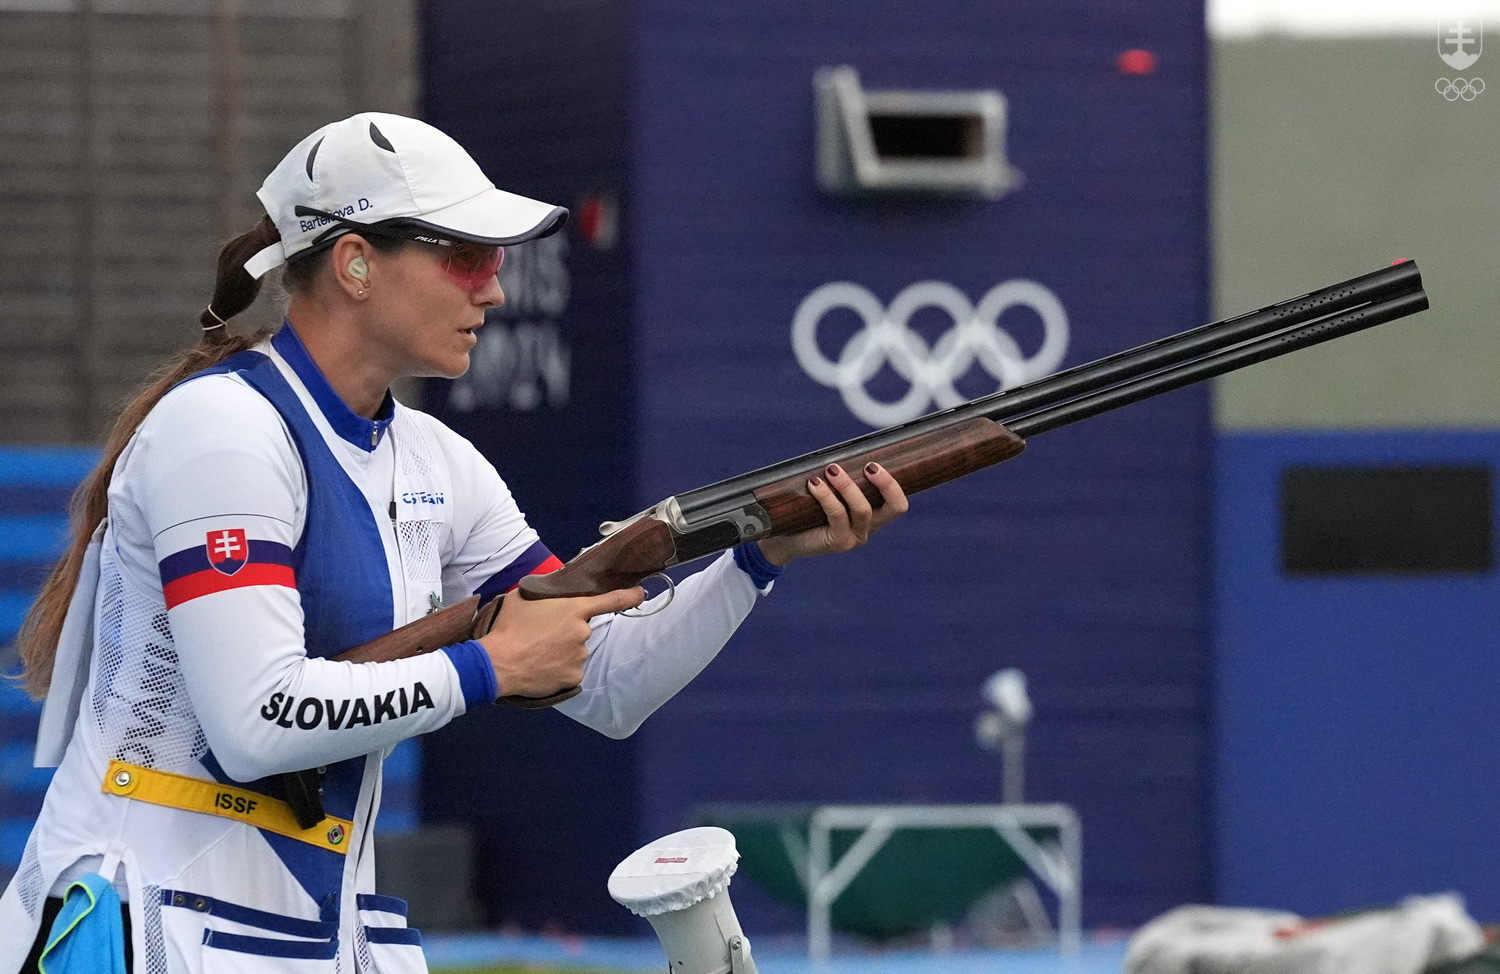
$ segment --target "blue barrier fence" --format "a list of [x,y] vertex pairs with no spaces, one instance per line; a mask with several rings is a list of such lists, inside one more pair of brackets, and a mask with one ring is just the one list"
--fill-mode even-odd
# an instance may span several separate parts
[[[97,451],[83,448],[0,448],[0,642],[4,673],[13,674],[19,668],[11,645],[27,610],[51,566],[61,552],[67,537],[67,506],[73,490],[97,460]],[[7,882],[18,864],[31,827],[51,778],[51,770],[32,767],[32,751],[40,708],[11,679],[0,681],[0,878]]]

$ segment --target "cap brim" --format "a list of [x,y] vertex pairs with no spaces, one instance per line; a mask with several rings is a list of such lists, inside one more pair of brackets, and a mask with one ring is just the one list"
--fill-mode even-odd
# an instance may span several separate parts
[[468,199],[420,217],[402,219],[402,223],[419,226],[477,243],[507,246],[550,235],[563,227],[568,217],[568,209],[492,188]]

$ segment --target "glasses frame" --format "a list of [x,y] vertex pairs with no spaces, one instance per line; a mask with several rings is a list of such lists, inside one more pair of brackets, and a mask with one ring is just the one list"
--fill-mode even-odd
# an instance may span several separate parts
[[[314,216],[330,220],[336,224],[314,241],[313,249],[329,245],[345,231],[428,244],[444,248],[448,251],[442,265],[444,273],[466,290],[472,292],[480,290],[496,277],[504,260],[505,246],[439,237],[420,227],[398,224],[363,224],[328,212],[297,204],[294,208],[294,216]],[[473,261],[462,261],[455,267],[459,247],[470,246],[494,251],[495,255],[472,267],[465,266]],[[493,259],[493,267],[488,266]]]

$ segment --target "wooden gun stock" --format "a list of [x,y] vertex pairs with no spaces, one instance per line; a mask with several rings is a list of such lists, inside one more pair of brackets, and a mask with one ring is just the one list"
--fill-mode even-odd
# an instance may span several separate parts
[[[864,467],[872,461],[881,464],[909,495],[953,480],[1020,454],[1026,445],[1022,439],[1000,424],[983,417],[912,437],[884,447],[829,457],[827,462],[841,465],[875,507],[884,503],[878,489],[864,477]],[[648,516],[636,520],[587,549],[553,573],[525,577],[518,586],[523,597],[530,599],[587,596],[633,586],[673,565],[689,559],[681,556],[689,549],[696,558],[732,547],[740,541],[737,535],[701,553],[690,532],[683,534],[658,517]],[[822,464],[753,489],[750,496],[764,511],[770,526],[757,537],[761,538],[795,533],[827,523],[822,507],[807,490],[807,480],[823,468]]]
[[[381,662],[412,657],[486,635],[493,626],[502,604],[500,597],[480,607],[480,596],[476,594],[444,609],[432,613],[388,633],[332,657],[334,661],[360,663]],[[539,709],[549,707],[570,698],[580,692],[577,686],[543,697],[531,697],[511,694],[500,696],[496,702],[524,709]]]
[[[884,503],[879,490],[864,477],[865,465],[874,462],[885,468],[910,495],[962,477],[1021,454],[1026,442],[997,422],[983,417],[959,425],[943,428],[889,446],[836,459],[874,507]],[[771,518],[772,530],[767,536],[795,533],[827,523],[821,506],[807,490],[807,480],[815,471],[809,471],[782,479],[752,492]]]
[[550,573],[525,576],[517,588],[523,597],[530,600],[594,595],[633,586],[677,563],[673,532],[665,522],[652,517],[646,517],[627,525],[598,543],[586,549],[559,569]]
[[472,595],[466,599],[332,657],[335,661],[359,663],[389,661],[417,656],[473,638],[480,599],[479,595]]
[[[498,597],[480,608],[480,597],[476,594],[450,606],[331,657],[334,661],[356,663],[384,662],[418,656],[486,634],[493,626],[503,601]],[[284,797],[299,825],[306,830],[315,826],[325,818],[321,797],[322,769],[309,769],[281,775]],[[518,695],[503,695],[495,702],[524,709],[539,709],[549,707],[575,696],[582,688],[575,686],[546,697],[530,697]]]

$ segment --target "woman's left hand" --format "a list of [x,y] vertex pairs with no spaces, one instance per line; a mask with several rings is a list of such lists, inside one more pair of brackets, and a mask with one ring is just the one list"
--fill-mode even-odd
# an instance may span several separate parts
[[874,532],[907,512],[909,504],[905,493],[889,472],[872,462],[864,470],[865,478],[879,490],[883,500],[882,506],[874,509],[852,477],[836,465],[830,465],[821,477],[815,476],[808,481],[808,492],[822,505],[828,524],[795,534],[765,539],[759,542],[762,553],[773,565],[782,566],[799,557],[849,551],[866,543]]

